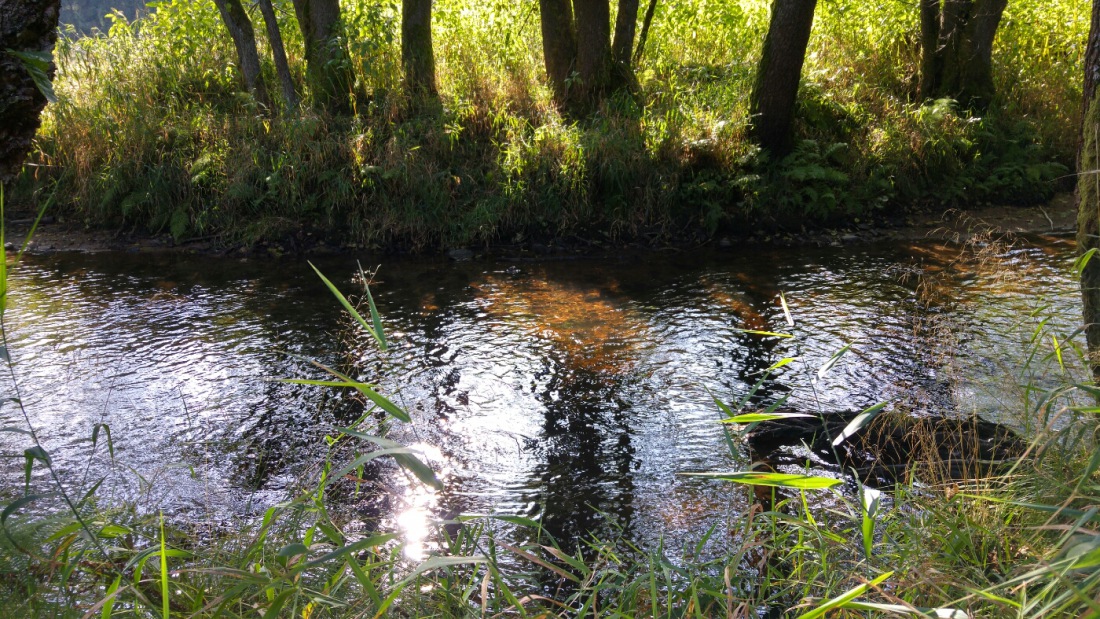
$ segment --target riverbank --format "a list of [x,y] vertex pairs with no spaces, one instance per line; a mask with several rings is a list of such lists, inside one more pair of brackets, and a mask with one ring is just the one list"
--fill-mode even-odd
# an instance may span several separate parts
[[[966,209],[916,210],[894,221],[881,219],[874,223],[860,221],[841,228],[827,228],[787,233],[757,233],[740,237],[726,236],[703,242],[611,243],[574,238],[525,243],[450,247],[436,251],[459,261],[479,256],[529,259],[589,255],[609,251],[686,251],[702,247],[723,249],[746,244],[778,247],[825,246],[925,239],[964,241],[977,234],[1072,235],[1076,228],[1077,206],[1072,193],[1060,193],[1047,203],[1033,206],[982,206]],[[218,238],[208,237],[176,240],[169,234],[156,235],[124,230],[89,229],[46,214],[30,241],[27,250],[35,253],[112,251],[138,253],[146,252],[215,255],[239,258],[266,258],[297,255],[308,256],[377,253],[354,243],[330,243],[319,233],[304,233],[289,240],[262,242],[252,246],[222,244]],[[10,247],[26,238],[34,220],[28,212],[9,214],[6,232]]]

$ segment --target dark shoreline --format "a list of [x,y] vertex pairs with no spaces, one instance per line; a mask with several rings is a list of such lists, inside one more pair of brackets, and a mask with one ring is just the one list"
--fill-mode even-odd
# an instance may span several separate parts
[[[259,243],[251,246],[221,243],[217,235],[176,241],[167,233],[154,234],[133,231],[86,228],[48,216],[40,223],[27,249],[32,253],[75,252],[161,252],[258,259],[292,256],[339,256],[367,252],[385,255],[445,256],[457,261],[485,258],[538,261],[590,256],[612,251],[650,252],[687,252],[705,248],[722,250],[745,245],[767,247],[818,247],[925,239],[961,241],[979,234],[1031,234],[1065,236],[1073,234],[1076,227],[1076,206],[1073,193],[1060,193],[1044,206],[982,206],[938,212],[930,208],[914,209],[904,216],[868,221],[854,220],[843,226],[806,228],[796,231],[757,231],[748,235],[720,234],[707,238],[700,233],[683,235],[679,238],[648,241],[644,238],[617,242],[572,235],[568,237],[461,247],[430,247],[417,250],[395,247],[368,247],[354,243],[330,242],[322,230],[301,230],[278,241]],[[34,220],[23,212],[11,214],[5,224],[8,250],[19,249]]]

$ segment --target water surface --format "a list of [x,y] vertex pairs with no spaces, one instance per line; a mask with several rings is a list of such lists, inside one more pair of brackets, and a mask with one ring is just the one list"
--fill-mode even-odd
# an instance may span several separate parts
[[[1080,311],[1072,277],[1072,243],[1063,238],[1034,238],[1011,247],[960,247],[931,241],[885,245],[623,255],[559,261],[385,259],[372,287],[394,347],[382,355],[342,317],[338,306],[303,260],[260,262],[197,257],[120,254],[58,254],[30,257],[15,273],[6,327],[20,395],[31,420],[71,486],[106,475],[102,496],[201,520],[244,516],[285,497],[295,484],[314,475],[325,435],[359,414],[344,395],[270,379],[321,375],[307,361],[354,366],[360,377],[379,384],[414,416],[390,436],[421,448],[447,483],[445,493],[432,496],[392,471],[385,484],[398,492],[381,505],[388,517],[416,538],[426,520],[456,513],[508,513],[536,517],[564,541],[618,531],[642,543],[689,538],[744,514],[749,499],[746,490],[679,474],[684,472],[746,468],[747,454],[727,447],[713,398],[754,407],[785,399],[787,406],[808,411],[854,410],[881,402],[912,411],[954,411],[1019,424],[1020,386],[1057,372],[1049,338],[1030,341],[1041,320],[1049,333],[1071,332]],[[0,486],[4,498],[22,492],[23,434],[0,432],[0,452],[11,458]],[[355,258],[334,258],[319,265],[343,290],[354,291]],[[379,501],[339,496],[348,517],[378,511]],[[101,442],[93,456],[89,436],[100,423],[109,424],[115,453],[112,459]],[[26,427],[21,410],[9,402],[0,409],[0,427]],[[823,376],[818,370],[849,343],[848,352]],[[795,358],[762,381],[767,369],[786,358]]]

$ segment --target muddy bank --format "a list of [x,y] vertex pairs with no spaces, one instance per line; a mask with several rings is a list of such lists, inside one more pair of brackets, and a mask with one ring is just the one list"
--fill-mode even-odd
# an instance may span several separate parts
[[[987,205],[964,210],[952,209],[946,211],[918,210],[893,220],[865,221],[855,220],[845,227],[778,232],[760,232],[745,237],[723,236],[704,242],[684,242],[680,244],[650,243],[640,240],[615,245],[607,242],[577,237],[492,246],[443,248],[435,250],[459,261],[484,257],[499,257],[539,259],[593,254],[615,248],[685,250],[708,246],[726,248],[747,243],[778,246],[838,246],[842,244],[930,238],[961,241],[978,234],[1072,234],[1076,225],[1076,205],[1072,193],[1062,193],[1045,205],[1028,207]],[[29,251],[39,253],[66,251],[87,252],[115,251],[132,252],[166,252],[217,255],[245,258],[279,257],[285,255],[328,255],[379,250],[363,246],[329,241],[320,231],[300,231],[276,243],[262,243],[254,246],[226,245],[215,236],[175,240],[168,234],[144,234],[139,231],[90,229],[47,216],[38,226],[28,246]],[[6,220],[6,235],[9,249],[20,247],[34,220],[23,214]]]

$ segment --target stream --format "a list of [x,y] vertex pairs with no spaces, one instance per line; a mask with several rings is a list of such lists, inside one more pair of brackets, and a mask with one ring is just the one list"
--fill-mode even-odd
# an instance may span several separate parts
[[[251,517],[315,477],[325,453],[324,437],[357,417],[347,393],[276,381],[287,377],[324,378],[312,362],[349,367],[411,413],[412,424],[393,424],[389,437],[418,448],[446,484],[443,493],[429,492],[393,469],[386,476],[387,500],[362,494],[337,497],[347,518],[378,516],[403,531],[413,553],[427,542],[427,522],[461,513],[496,513],[535,517],[563,543],[617,533],[643,544],[692,539],[744,513],[751,497],[745,489],[680,473],[748,468],[745,450],[727,445],[714,397],[733,407],[744,400],[749,411],[784,398],[786,407],[813,412],[857,410],[882,402],[897,410],[979,415],[1026,430],[1025,386],[1046,387],[1063,372],[1080,370],[1069,335],[1081,319],[1070,238],[1052,236],[963,246],[933,241],[813,248],[627,253],[567,260],[363,258],[363,266],[378,267],[372,287],[392,348],[382,355],[351,322],[303,259],[263,261],[167,254],[59,253],[27,256],[12,274],[5,324],[14,377],[3,380],[0,427],[26,429],[23,409],[74,495],[102,477],[101,503],[125,502],[198,521]],[[9,461],[0,480],[0,500],[8,502],[24,491],[23,454],[31,439],[20,432],[0,432],[0,453]],[[331,257],[315,262],[344,292],[355,293],[356,257]],[[30,485],[46,489],[49,476],[37,466]]]

